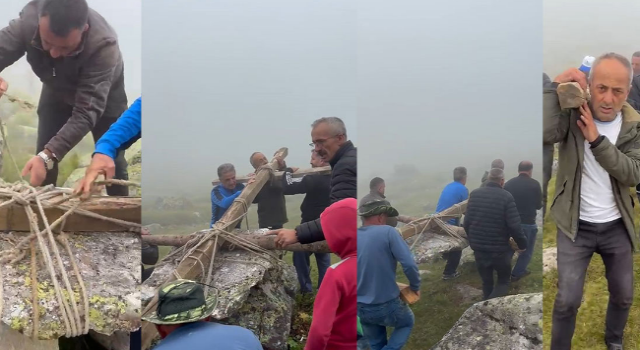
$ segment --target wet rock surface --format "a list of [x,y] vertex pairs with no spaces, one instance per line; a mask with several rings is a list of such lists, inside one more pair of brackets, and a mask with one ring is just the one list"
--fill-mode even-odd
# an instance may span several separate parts
[[452,250],[465,248],[468,244],[452,237],[440,234],[425,232],[424,234],[411,237],[406,240],[407,243],[412,249],[416,263],[421,264],[435,261],[442,258],[442,254],[443,254]]
[[542,350],[542,293],[534,293],[508,296],[489,300],[476,303],[469,308],[447,334],[430,350],[473,350],[477,349],[510,350],[514,349],[525,350]]
[[543,273],[546,273],[557,269],[557,247],[548,247],[550,248],[545,248],[543,251]]
[[[137,287],[140,282],[140,250],[131,248],[140,246],[140,239],[135,233],[99,233],[68,234],[68,241],[83,279],[89,301],[89,324],[91,329],[98,333],[109,335],[118,330],[127,332],[136,330],[141,324],[136,318],[140,311],[139,293]],[[30,249],[27,256],[14,264],[6,264],[2,266],[2,275],[4,307],[0,316],[2,322],[15,330],[30,336],[33,332],[33,318],[31,268]],[[61,316],[59,303],[48,270],[42,261],[42,254],[38,253],[37,281],[39,322],[38,335],[39,339],[56,339],[66,334],[66,327]],[[59,243],[58,248],[70,281],[79,310],[81,320],[85,321],[85,312],[81,295],[81,290],[66,251]],[[10,248],[8,242],[0,239],[0,249]],[[66,299],[69,298],[64,282],[61,286]],[[13,234],[18,240],[24,235]]]

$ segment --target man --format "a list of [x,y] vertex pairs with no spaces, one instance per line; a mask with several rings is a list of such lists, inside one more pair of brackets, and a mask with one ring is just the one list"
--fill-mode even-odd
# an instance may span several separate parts
[[[288,222],[286,211],[286,203],[283,191],[282,183],[269,181],[263,187],[256,197],[254,198],[253,203],[259,204],[257,209],[259,228],[280,229]],[[254,152],[250,157],[250,163],[255,170],[269,163],[265,155],[259,152]],[[279,170],[286,170],[286,165],[283,160],[279,160]]]
[[[370,192],[361,199],[360,203],[367,203],[373,200],[387,200],[385,196],[385,192],[386,186],[385,182],[382,178],[378,177],[374,177],[370,182]],[[386,224],[393,227],[397,226],[398,219],[395,217],[388,217],[388,220]]]
[[[504,171],[505,166],[503,160],[499,159],[495,159],[491,164],[491,169],[500,169]],[[489,176],[489,171],[485,171],[481,180],[481,187],[485,187],[487,180]]]
[[314,302],[313,317],[305,349],[310,350],[322,349],[343,350],[354,350],[357,345],[357,309],[356,305],[357,295],[357,216],[357,200],[353,198],[347,198],[331,205],[321,214],[321,220],[327,242],[332,251],[336,252],[342,260],[332,266],[327,273],[325,282],[320,288]]
[[640,51],[638,51],[633,54],[632,59],[632,64],[634,79],[633,77],[631,90],[629,94],[628,101],[636,110],[640,110]]
[[[465,185],[467,180],[467,169],[464,167],[456,167],[453,172],[453,182],[445,186],[439,198],[436,208],[436,213],[441,212],[451,207],[468,199],[468,190]],[[443,272],[443,280],[455,279],[461,275],[457,270],[462,254],[462,250],[454,250],[447,253],[447,263]],[[459,218],[454,218],[446,222],[451,225],[459,226]]]
[[[397,210],[390,206],[388,202],[381,199],[362,204],[358,214],[364,218],[365,224],[358,229],[357,248],[358,253],[357,260],[358,269],[357,280],[357,295],[358,314],[364,334],[372,350],[389,349],[401,349],[409,338],[414,322],[414,316],[410,308],[399,298],[400,292],[396,282],[396,271],[398,261],[402,266],[404,272],[410,283],[410,289],[420,296],[420,274],[408,246],[396,229],[385,224],[387,217],[393,217],[398,215]],[[394,328],[391,335],[387,338],[387,327]]]
[[[312,125],[312,141],[311,145],[316,153],[325,161],[329,163],[332,169],[331,180],[330,204],[345,198],[357,198],[357,151],[352,142],[348,141],[346,128],[343,121],[336,117],[327,117],[316,120]],[[320,219],[304,223],[293,229],[282,229],[269,232],[268,235],[277,235],[276,244],[281,247],[300,242],[306,244],[324,240]]]
[[[214,187],[211,192],[212,211],[212,215],[210,223],[210,227],[213,227],[216,222],[221,219],[224,214],[234,201],[241,193],[244,189],[244,185],[236,182],[236,174],[235,167],[229,163],[225,163],[218,167],[217,172],[220,184]],[[241,222],[240,220],[235,228],[240,228]]]
[[[559,143],[559,161],[555,199],[550,209],[558,228],[557,242],[558,254],[558,293],[554,304],[551,349],[570,349],[578,309],[581,303],[586,272],[594,252],[602,255],[608,281],[609,299],[606,320],[605,342],[609,349],[622,349],[623,333],[633,299],[633,251],[637,246],[633,217],[633,201],[628,189],[640,183],[640,115],[625,102],[629,93],[633,72],[629,60],[619,54],[608,53],[601,56],[594,62],[588,81],[582,73],[574,68],[567,70],[555,78],[553,86],[545,90],[543,99],[544,139],[545,143]],[[564,110],[560,108],[556,88],[559,83],[577,82],[584,88],[590,87],[591,101],[576,110]]]
[[[466,214],[463,226],[467,234],[470,245],[474,252],[477,268],[483,283],[483,292],[484,300],[503,296],[507,294],[508,290],[511,272],[511,260],[514,252],[510,245],[510,237],[514,240],[521,252],[527,248],[527,241],[522,232],[520,219],[515,202],[511,194],[503,189],[504,181],[504,173],[502,169],[496,168],[490,170],[485,186],[479,188],[471,192],[467,206]],[[494,288],[494,271],[497,271],[497,283]]]
[[504,189],[509,192],[513,196],[521,221],[522,230],[527,240],[527,250],[518,256],[517,262],[511,274],[511,281],[517,281],[531,273],[527,268],[532,256],[535,244],[538,229],[536,221],[537,211],[542,208],[542,193],[540,183],[532,177],[533,164],[529,161],[521,161],[518,166],[519,175],[506,183]]
[[[293,169],[287,167],[282,178],[282,185],[285,195],[306,194],[300,207],[301,213],[301,223],[312,221],[320,218],[320,214],[329,206],[330,199],[329,198],[331,175],[306,175],[300,179],[293,179],[291,176]],[[306,252],[293,252],[293,261],[302,293],[312,293],[313,291],[310,275],[310,257],[312,253]],[[331,257],[329,253],[313,253],[315,255],[318,272],[318,289],[321,286],[323,279],[328,268],[331,263]],[[311,151],[311,159],[310,163],[313,168],[328,166],[326,162],[313,151]]]
[[[38,186],[56,183],[59,163],[72,148],[79,143],[88,132],[92,132],[94,140],[98,140],[127,108],[127,99],[124,88],[123,60],[118,45],[116,34],[103,17],[88,7],[86,0],[43,0],[29,2],[20,13],[20,17],[10,22],[9,26],[0,31],[0,72],[25,55],[33,70],[43,83],[38,109],[37,155],[27,162],[21,176],[30,175],[30,185]],[[127,166],[123,151],[119,151],[115,159],[115,179],[127,179]],[[128,187],[114,185],[107,188],[108,195],[127,196]],[[0,97],[6,89],[6,83],[0,79]]]
[[115,159],[118,152],[127,150],[131,145],[141,138],[141,96],[123,114],[96,143],[95,150],[90,164],[87,168],[84,178],[78,183],[75,190],[75,194],[82,194],[85,199],[90,195],[92,185],[99,175],[104,175],[106,179],[112,179],[115,175]]
[[205,297],[204,291],[201,285],[193,281],[178,279],[167,284],[159,289],[157,309],[148,316],[141,318],[144,320],[154,324],[162,340],[153,350],[208,350],[212,348],[230,350],[263,350],[262,345],[254,333],[243,327],[210,322],[211,315],[217,304],[216,296]]

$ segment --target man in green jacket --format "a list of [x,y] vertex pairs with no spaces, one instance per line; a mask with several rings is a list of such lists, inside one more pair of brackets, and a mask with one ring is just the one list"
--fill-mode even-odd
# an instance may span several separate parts
[[[594,63],[588,78],[578,69],[572,68],[556,77],[553,84],[544,90],[543,108],[544,120],[544,143],[549,144],[559,143],[559,160],[555,194],[550,210],[558,228],[557,240],[558,256],[558,289],[553,312],[551,350],[570,349],[578,309],[581,303],[586,272],[594,252],[600,254],[604,261],[610,294],[606,320],[605,341],[609,349],[622,349],[623,332],[626,324],[633,298],[633,252],[638,243],[633,222],[633,200],[629,189],[640,182],[640,116],[626,101],[631,86],[632,68],[628,59],[615,53],[609,53],[598,58]],[[588,85],[592,100],[576,110],[561,110],[556,88],[560,83],[577,82],[585,89]]]

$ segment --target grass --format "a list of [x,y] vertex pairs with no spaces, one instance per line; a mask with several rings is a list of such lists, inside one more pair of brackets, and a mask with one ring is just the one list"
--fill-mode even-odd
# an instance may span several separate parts
[[[572,349],[606,349],[604,342],[604,334],[605,318],[608,301],[607,281],[605,277],[605,269],[601,257],[595,253],[588,270],[584,290],[583,302],[577,316],[576,328],[572,342]],[[624,337],[626,349],[640,349],[640,333],[636,330],[640,329],[640,277],[640,256],[636,253],[634,257],[635,283],[635,294],[634,301],[626,328]],[[544,275],[543,279],[544,289],[544,321],[543,325],[544,345],[545,350],[550,348],[553,304],[557,293],[557,272],[555,270]],[[548,215],[545,221],[544,230],[544,248],[556,246],[556,227],[552,217]],[[555,177],[549,182],[549,206],[555,189]],[[635,210],[636,228],[640,217],[640,206],[636,205]]]

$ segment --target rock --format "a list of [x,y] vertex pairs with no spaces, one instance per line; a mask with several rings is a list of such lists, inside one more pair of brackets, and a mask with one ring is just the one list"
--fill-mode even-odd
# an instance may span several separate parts
[[422,275],[431,274],[431,271],[427,270],[419,270],[419,274]]
[[545,248],[543,251],[543,273],[546,273],[550,271],[558,269],[557,268],[557,247],[551,247],[549,248]]
[[416,263],[420,264],[428,262],[432,262],[442,258],[442,254],[455,249],[464,249],[468,244],[452,237],[440,234],[425,232],[424,234],[411,237],[406,240],[409,246],[412,247],[412,250]]
[[460,264],[473,263],[471,262],[475,263],[475,258],[473,250],[472,251],[471,247],[466,247],[466,248],[462,250],[462,254]]
[[157,198],[154,205],[156,210],[189,210],[194,207],[193,203],[189,199],[182,197],[160,197],[162,198]]
[[[109,335],[116,331],[130,332],[140,327],[140,322],[137,316],[140,312],[140,299],[137,287],[140,282],[140,271],[141,261],[140,250],[133,247],[140,247],[140,237],[133,233],[110,233],[93,233],[69,234],[68,239],[71,250],[74,255],[84,282],[89,302],[89,324],[91,329],[99,333]],[[30,335],[33,331],[32,284],[30,275],[31,267],[30,253],[25,258],[15,263],[2,265],[2,280],[4,296],[4,306],[0,319],[15,330]],[[39,323],[38,334],[39,339],[56,339],[65,335],[66,329],[60,315],[60,307],[47,268],[43,265],[40,253],[37,258],[40,262],[37,270]],[[80,317],[83,321],[85,313],[78,284],[65,249],[58,245],[63,263],[67,270],[79,310]],[[0,251],[8,248],[7,241],[0,240]],[[18,240],[25,236],[14,234]],[[62,287],[66,296],[66,289],[63,282]]]
[[59,349],[57,340],[34,340],[27,336],[19,332],[12,329],[7,325],[0,322],[0,337],[2,344],[1,348],[4,350],[57,350]]
[[153,224],[151,224],[144,226],[149,232],[150,233],[152,233],[157,232],[157,231],[162,229],[163,227],[162,225],[155,223]]
[[[237,248],[233,251],[218,251],[215,256],[214,269],[211,285],[217,289],[219,300],[216,308],[211,315],[218,322],[243,326],[253,331],[259,338],[265,349],[274,350],[286,350],[291,326],[295,296],[298,286],[294,267],[285,263],[264,260],[249,252]],[[177,259],[163,262],[157,266],[150,278],[144,282],[141,288],[143,304],[147,304],[156,293],[156,289],[165,282],[172,273],[178,263]]]
[[482,299],[483,295],[483,294],[482,290],[463,284],[457,284],[456,288],[462,297],[465,302],[466,303],[478,301]]
[[561,109],[566,109],[577,108],[583,105],[585,102],[590,100],[589,92],[583,90],[578,83],[573,82],[567,83],[559,84],[557,88],[557,92],[559,99]]
[[448,333],[431,350],[468,350],[477,349],[510,350],[514,349],[523,350],[534,350],[542,349],[542,293],[534,293],[502,297],[480,302],[473,305],[467,310]]

